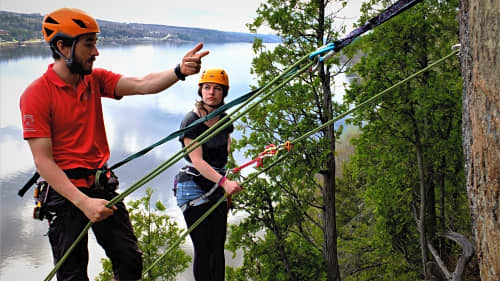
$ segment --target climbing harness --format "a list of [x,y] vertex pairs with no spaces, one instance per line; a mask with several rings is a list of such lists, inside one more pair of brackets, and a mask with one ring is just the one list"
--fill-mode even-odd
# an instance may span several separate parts
[[[255,158],[241,165],[241,166],[226,170],[214,168],[218,172],[225,175],[216,183],[214,183],[205,178],[191,165],[187,165],[180,169],[174,180],[174,196],[177,192],[177,183],[192,180],[206,192],[201,196],[192,200],[191,200],[180,206],[180,209],[184,212],[193,206],[199,205],[200,203],[213,201],[223,196],[223,189],[221,188],[224,181],[229,175],[229,173],[238,174],[243,169],[255,163],[257,168],[263,167],[263,162],[265,157],[272,157],[277,155],[279,151],[285,149],[289,152],[292,146],[288,140],[284,145],[277,146],[273,144],[267,145],[263,151]],[[228,198],[228,206],[231,206],[230,195]]]
[[[106,165],[99,169],[76,168],[63,170],[64,173],[71,179],[77,179],[86,178],[90,176],[95,175],[95,188],[102,190],[106,190],[115,191],[119,184],[118,182],[118,178],[112,170],[108,169]],[[21,197],[35,184],[40,177],[40,173],[36,172],[28,182],[18,191],[18,195]]]
[[[106,168],[93,170],[80,168],[63,170],[70,179],[85,178],[95,173],[95,184],[93,188],[100,190],[115,191],[118,185],[118,179],[114,173]],[[39,220],[47,219],[50,223],[54,216],[53,212],[49,211],[49,203],[47,200],[50,193],[56,191],[51,190],[51,186],[45,181],[38,181],[35,186],[34,193],[35,205],[33,213],[33,218]],[[26,185],[17,193],[22,197],[33,184],[29,185]],[[35,178],[30,179],[30,183],[32,180],[36,181],[40,175],[37,172]]]
[[[192,181],[196,183],[205,193],[200,197],[190,201],[180,207],[184,211],[190,207],[198,204],[203,201],[211,201],[215,198],[223,194],[223,190],[218,188],[221,182],[215,183],[207,179],[197,170],[196,170],[192,164],[188,164],[180,169],[174,180],[174,187],[173,189],[175,196],[177,192],[177,183],[180,183],[188,181]],[[219,168],[211,167],[215,170],[220,174],[227,174],[229,171],[223,168]]]
[[[198,205],[204,202],[210,202],[218,199],[222,196],[224,196],[224,191],[221,187],[223,182],[222,179],[224,179],[229,175],[230,170],[226,170],[223,177],[216,183],[210,182],[212,185],[210,189],[205,193],[201,196],[192,200],[191,200],[180,206],[181,211],[184,212],[190,208],[190,207]],[[192,175],[192,177],[200,177],[204,178],[197,170],[194,174],[191,169],[185,167],[181,170],[179,174],[183,174]]]
[[[252,95],[238,106],[235,110],[218,121],[215,125],[211,127],[174,155],[135,183],[127,189],[109,201],[107,205],[109,208],[157,176],[196,149],[209,139],[217,134],[228,126],[253,109],[260,103],[266,99],[294,78],[309,69],[320,56],[326,52],[337,52],[349,44],[360,35],[390,19],[421,1],[422,0],[400,0],[381,13],[380,15],[369,20],[368,23],[350,33],[343,39],[334,42],[332,50],[328,47],[321,51],[311,58],[307,55],[301,58],[265,85],[256,90]],[[63,256],[44,280],[48,281],[52,278],[68,257],[79,241],[83,238],[90,228],[92,223],[90,221]],[[260,100],[250,105],[240,113],[240,111],[256,98],[276,84],[269,92],[260,97]],[[225,194],[207,213],[216,208],[227,196]],[[312,134],[311,132],[289,143],[292,144],[308,137]],[[274,162],[275,163],[282,160],[289,152]],[[197,222],[202,220],[207,217],[203,215]],[[197,226],[196,222],[190,228],[190,230]],[[317,128],[324,128],[328,122]],[[365,102],[370,102],[375,98],[373,97]],[[386,92],[395,87],[395,85],[384,92]],[[113,165],[112,169],[116,167],[118,165]],[[274,166],[272,163],[268,168]],[[418,75],[414,74],[412,78]]]
[[[33,212],[33,218],[41,221],[47,218],[49,225],[55,215],[50,209],[50,205],[55,203],[50,201],[51,197],[50,194],[55,192],[48,183],[47,181],[36,181],[39,179],[40,175],[36,172],[34,176],[17,192],[19,196],[23,197],[30,187],[36,183],[34,193],[35,206]],[[71,179],[75,179],[86,178],[92,175],[95,175],[95,180],[93,188],[100,190],[111,192],[115,191],[119,183],[117,177],[114,172],[104,167],[100,169],[91,169],[79,168],[64,170],[62,171]]]

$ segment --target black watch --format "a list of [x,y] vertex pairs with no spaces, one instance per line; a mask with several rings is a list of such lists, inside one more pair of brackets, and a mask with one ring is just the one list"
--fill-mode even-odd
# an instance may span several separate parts
[[175,72],[176,75],[179,80],[183,80],[184,81],[186,77],[186,75],[182,74],[181,70],[180,69],[180,64],[178,64],[175,68],[174,72]]

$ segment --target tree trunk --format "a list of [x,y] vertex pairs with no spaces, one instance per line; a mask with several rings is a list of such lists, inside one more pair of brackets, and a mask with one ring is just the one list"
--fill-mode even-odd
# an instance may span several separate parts
[[270,209],[269,213],[270,219],[268,223],[270,225],[266,226],[271,229],[276,237],[279,251],[279,255],[285,267],[285,271],[286,271],[289,277],[288,279],[294,281],[298,281],[297,278],[292,271],[290,265],[290,263],[287,256],[285,251],[285,247],[283,244],[284,239],[279,228],[276,224],[276,220],[274,214],[274,208],[272,204],[271,200],[267,199],[266,201],[269,211]]
[[499,27],[500,15],[500,0],[462,0],[460,11],[460,30],[461,58],[463,82],[463,139],[467,188],[473,222],[473,230],[480,270],[481,280],[486,281],[500,281],[500,149],[500,84],[499,80],[500,66],[500,31]]
[[417,157],[419,177],[420,204],[419,209],[419,217],[417,226],[419,230],[420,238],[421,256],[425,280],[429,280],[428,275],[428,271],[426,267],[428,259],[427,248],[427,240],[428,242],[427,233],[427,208],[426,204],[428,204],[427,199],[427,195],[425,175],[424,171],[423,154],[422,147],[418,130],[416,125],[414,121],[413,125],[414,129],[415,141],[416,141],[415,145]]
[[[327,266],[328,281],[341,281],[340,272],[338,263],[337,246],[336,217],[335,196],[336,189],[335,184],[335,159],[334,155],[335,147],[334,125],[332,124],[323,131],[328,142],[330,151],[327,158],[326,165],[327,170],[324,179],[323,197],[324,211],[324,249]],[[323,86],[323,107],[325,116],[331,116],[326,120],[333,118],[331,99],[331,92],[329,86],[328,77],[325,82],[321,78]],[[323,71],[323,66],[320,69],[320,76],[326,76]]]
[[[326,162],[326,173],[324,176],[323,201],[324,212],[323,214],[324,254],[327,265],[327,281],[341,281],[337,250],[336,212],[335,201],[335,194],[336,190],[335,181],[335,142],[334,125],[332,124],[323,130],[325,137],[328,142],[329,147],[327,148],[329,151]],[[330,85],[330,73],[327,66],[326,69],[322,62],[319,69],[319,75],[321,83],[323,98],[322,107],[322,122],[324,123],[333,118],[332,95]],[[326,4],[324,0],[318,0],[318,6],[319,12],[318,19],[317,40],[319,45],[321,46],[324,38],[325,22],[324,23]]]

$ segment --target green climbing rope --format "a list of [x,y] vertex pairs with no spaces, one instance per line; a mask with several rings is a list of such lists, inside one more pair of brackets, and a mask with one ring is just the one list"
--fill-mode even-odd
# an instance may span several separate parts
[[[257,106],[262,101],[270,96],[288,82],[308,69],[314,64],[314,61],[308,59],[308,55],[306,55],[288,68],[258,91],[253,96],[243,103],[231,113],[227,115],[194,140],[191,144],[185,147],[171,157],[127,189],[109,201],[106,207],[111,207],[121,200],[147,183],[180,160],[231,124]],[[63,256],[57,263],[53,269],[43,281],[50,281],[62,265],[67,259],[76,246],[86,234],[93,223],[89,222]],[[254,103],[240,113],[237,112],[263,93],[277,82],[281,82],[266,94],[262,96],[260,100]],[[306,61],[306,66],[298,67]],[[233,119],[231,115],[236,115]]]
[[[291,145],[297,143],[306,139],[315,133],[331,125],[335,122],[358,110],[362,107],[373,102],[378,98],[395,88],[414,78],[420,74],[430,69],[454,55],[460,50],[456,50],[454,51],[415,73],[411,75],[363,102],[349,110],[330,120],[325,123],[293,140],[290,141]],[[156,260],[145,270],[143,271],[143,275],[153,268],[156,264],[172,250],[180,244],[191,231],[195,228],[219,206],[228,196],[224,195],[189,228]],[[260,170],[258,173],[254,174],[243,182],[242,185],[246,184],[258,176],[276,165],[290,155],[290,152],[288,152],[268,165],[265,169]]]
[[444,61],[459,52],[459,50],[455,50],[424,68],[418,71],[377,94],[349,110],[332,119],[318,127],[291,141],[289,141],[293,144],[299,142],[309,137],[315,133],[331,125],[335,122],[338,121],[362,107],[372,102],[383,95],[395,88],[403,84],[419,75],[424,72],[432,68],[438,64]]

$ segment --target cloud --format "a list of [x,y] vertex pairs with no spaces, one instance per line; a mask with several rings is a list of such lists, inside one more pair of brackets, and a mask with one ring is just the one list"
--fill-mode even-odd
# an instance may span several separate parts
[[265,1],[259,0],[234,1],[232,0],[219,0],[215,2],[207,1],[188,0],[180,1],[166,1],[144,0],[140,1],[122,0],[110,0],[106,1],[92,0],[83,1],[74,0],[30,1],[29,5],[26,1],[12,0],[1,0],[0,9],[9,11],[29,13],[37,13],[46,14],[53,10],[64,7],[80,8],[94,17],[99,19],[123,22],[131,22],[168,25],[217,29],[227,31],[248,32],[245,24],[251,22],[255,16],[255,12],[260,4]]

